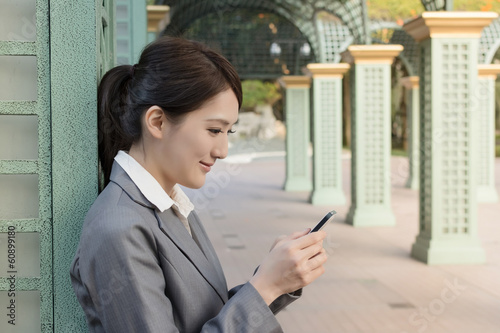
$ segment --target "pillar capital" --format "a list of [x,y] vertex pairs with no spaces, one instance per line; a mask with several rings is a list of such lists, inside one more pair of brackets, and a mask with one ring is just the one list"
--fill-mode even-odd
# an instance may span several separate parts
[[500,65],[498,64],[479,64],[478,67],[478,73],[479,77],[484,78],[489,78],[495,80],[496,80],[496,76],[500,74]]
[[307,64],[307,70],[310,75],[314,78],[322,77],[337,78],[342,78],[346,72],[350,69],[350,65],[346,63],[335,64],[319,63]]
[[170,20],[169,14],[170,10],[170,6],[158,5],[147,5],[147,26],[148,32],[158,32],[164,29],[168,24]]
[[425,12],[419,17],[405,24],[402,28],[418,42],[430,38],[455,38],[459,37],[466,38],[479,38],[484,27],[488,26],[492,21],[498,17],[498,14],[493,12],[441,12]]
[[399,45],[352,45],[347,48],[354,64],[392,64],[394,58],[398,56],[403,49],[403,45]]
[[413,89],[419,88],[419,77],[417,76],[409,76],[407,77],[402,77],[400,81],[403,86],[408,90]]
[[283,76],[279,78],[279,82],[283,87],[287,89],[292,88],[310,88],[311,84],[311,78],[308,76],[294,76],[290,75],[292,76]]

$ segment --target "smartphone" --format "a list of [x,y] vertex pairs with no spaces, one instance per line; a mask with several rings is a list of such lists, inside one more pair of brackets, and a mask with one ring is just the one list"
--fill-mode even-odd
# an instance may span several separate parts
[[317,223],[316,226],[308,233],[316,232],[322,230],[326,225],[326,224],[332,220],[336,213],[336,211],[334,210],[332,210],[325,215],[322,220]]

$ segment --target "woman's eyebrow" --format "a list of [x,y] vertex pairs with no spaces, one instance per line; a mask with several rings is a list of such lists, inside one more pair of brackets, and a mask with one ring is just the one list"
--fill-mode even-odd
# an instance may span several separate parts
[[[208,122],[210,121],[214,122],[218,122],[224,125],[231,125],[231,123],[224,119],[218,118],[209,118],[204,120]],[[237,120],[233,125],[237,123],[239,121]]]

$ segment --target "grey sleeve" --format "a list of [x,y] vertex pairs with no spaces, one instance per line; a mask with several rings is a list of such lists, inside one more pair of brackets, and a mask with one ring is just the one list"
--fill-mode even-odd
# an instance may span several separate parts
[[222,309],[219,315],[207,322],[203,328],[203,332],[227,332],[250,333],[276,333],[283,332],[281,327],[278,322],[273,313],[256,290],[249,281],[246,284],[236,287],[237,293],[233,287],[231,292],[232,296]]

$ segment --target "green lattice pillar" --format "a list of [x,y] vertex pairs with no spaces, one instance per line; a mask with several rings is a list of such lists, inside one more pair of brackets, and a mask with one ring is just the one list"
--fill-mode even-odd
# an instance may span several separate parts
[[429,264],[442,264],[481,263],[485,261],[485,256],[477,235],[477,174],[479,165],[477,161],[478,145],[478,112],[474,111],[474,91],[477,87],[478,69],[478,45],[480,34],[484,26],[488,25],[498,15],[493,13],[447,12],[424,12],[422,16],[406,24],[403,28],[419,43],[420,53],[420,142],[421,152],[420,179],[420,230],[412,249],[412,256]]
[[115,0],[116,4],[116,52],[117,64],[132,64],[137,63],[141,52],[147,43],[147,25],[146,4],[146,0]]
[[287,191],[312,191],[312,186],[310,164],[308,155],[310,136],[310,87],[311,81],[310,77],[304,76],[285,76],[280,79],[281,84],[285,90],[285,111],[286,133],[286,178],[284,188]]
[[419,165],[420,161],[419,154],[420,156],[419,141],[419,87],[419,76],[411,76],[409,77],[404,77],[401,81],[406,90],[407,112],[409,135],[409,177],[406,184],[406,187],[417,190],[419,187]]
[[391,209],[391,172],[390,167],[391,139],[391,65],[394,59],[404,48],[399,45],[358,45],[347,48],[354,63],[351,75],[352,136],[351,147],[352,156],[351,169],[351,206],[347,218],[347,223],[357,226],[386,226],[395,224],[395,219]]
[[313,191],[310,198],[311,203],[315,205],[345,205],[345,200],[342,185],[342,83],[343,76],[351,67],[347,64],[309,64],[307,67],[313,78],[313,113],[312,117],[313,123]]
[[53,244],[54,332],[87,332],[84,314],[78,303],[70,283],[69,269],[77,247],[85,214],[97,196],[98,191],[97,128],[97,83],[103,73],[114,65],[114,12],[115,4],[113,0],[78,1],[61,1],[51,0],[50,5],[50,62],[51,126],[52,178]]
[[54,322],[52,225],[53,221],[52,206],[52,171],[50,93],[49,0],[28,0],[24,1],[0,1],[0,20],[2,24],[0,31],[0,306],[1,310],[0,333],[46,333],[53,332]]
[[479,130],[478,134],[479,144],[478,148],[479,152],[478,162],[479,162],[477,195],[478,202],[497,202],[499,198],[495,185],[495,81],[498,74],[500,74],[500,65],[478,65],[479,74],[478,81],[478,88],[473,96],[477,99],[476,108],[479,120]]

